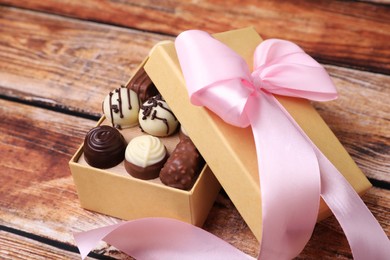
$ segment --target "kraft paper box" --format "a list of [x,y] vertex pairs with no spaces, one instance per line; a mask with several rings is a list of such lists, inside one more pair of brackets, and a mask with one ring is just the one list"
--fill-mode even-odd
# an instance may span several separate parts
[[[189,99],[182,74],[173,43],[168,43],[156,47],[152,52],[144,68],[154,83],[166,100],[203,156],[217,178],[256,237],[260,240],[262,227],[261,218],[261,205],[256,153],[253,137],[250,128],[243,129],[232,126],[224,122],[216,115],[204,108],[192,105]],[[311,139],[347,179],[357,192],[362,195],[371,185],[329,128],[309,102],[304,100],[284,97],[277,97],[282,104]],[[243,57],[249,66],[252,66],[252,56],[257,45],[261,42],[261,38],[252,27],[218,34],[213,36],[225,43]],[[330,211],[322,200],[318,219],[320,220],[330,215]]]
[[[127,173],[122,162],[118,165],[109,169],[100,169],[89,166],[84,160],[83,151],[83,146],[82,144],[69,163],[73,178],[75,183],[81,206],[86,209],[116,217],[121,219],[128,220],[149,217],[163,217],[172,218],[187,222],[198,226],[202,226],[211,208],[220,189],[220,185],[211,171],[209,167],[205,165],[198,178],[191,190],[187,191],[169,187],[163,184],[157,179],[147,181],[134,178]],[[178,133],[176,135],[160,139],[166,147],[169,153],[172,152],[179,140]],[[120,130],[128,143],[132,137],[143,134],[137,125],[136,127]],[[111,123],[103,117],[98,121],[98,125]],[[147,57],[135,72],[140,73]],[[126,86],[130,83],[130,79]]]

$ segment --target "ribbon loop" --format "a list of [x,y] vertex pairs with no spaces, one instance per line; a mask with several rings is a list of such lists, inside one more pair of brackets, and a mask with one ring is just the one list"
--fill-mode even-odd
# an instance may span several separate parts
[[196,30],[182,32],[176,39],[176,50],[179,57],[188,57],[180,60],[182,71],[187,83],[187,86],[191,101],[194,104],[206,107],[218,115],[228,123],[240,127],[245,127],[249,126],[249,121],[243,111],[248,98],[253,91],[241,82],[252,82],[248,66],[244,59],[234,52],[227,46],[211,37],[208,33]]
[[315,101],[328,101],[337,98],[337,92],[330,78],[324,68],[295,44],[287,41],[275,39],[264,40],[256,49],[254,56],[254,71],[252,75],[257,78],[256,81],[261,81],[267,91],[274,94],[309,99]]
[[207,107],[228,123],[240,127],[247,127],[250,123],[243,114],[243,110],[246,105],[247,100],[253,92],[248,85],[257,90],[264,89],[271,93],[281,95],[304,98],[319,101],[331,100],[337,97],[337,92],[329,77],[323,67],[296,45],[290,42],[281,40],[266,40],[256,48],[254,62],[254,72],[250,73],[245,60],[223,43],[218,41],[203,31],[192,30],[181,33],[176,40],[176,49],[179,57],[187,57],[180,60],[181,68],[186,81],[190,99],[193,104]]

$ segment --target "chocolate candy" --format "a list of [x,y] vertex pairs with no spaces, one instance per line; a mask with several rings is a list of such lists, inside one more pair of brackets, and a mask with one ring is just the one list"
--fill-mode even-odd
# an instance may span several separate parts
[[139,123],[142,130],[143,131],[151,135],[163,137],[173,134],[176,130],[179,124],[179,123],[175,116],[167,104],[162,98],[161,95],[156,95],[145,102],[141,107],[139,114]]
[[137,94],[133,91],[127,88],[122,87],[114,90],[107,95],[103,102],[102,107],[103,112],[106,118],[111,121],[112,126],[119,129],[126,128],[134,126],[138,124],[139,102]]
[[126,147],[126,143],[123,137],[120,132],[116,129],[112,127],[104,125],[96,127],[90,130],[85,137],[83,149],[86,162],[91,166],[103,169],[109,168],[113,167],[123,161]]
[[138,96],[141,103],[143,103],[148,99],[158,94],[158,92],[155,86],[145,71],[143,67],[142,66],[137,72],[130,81],[127,86],[127,87],[136,92]]
[[167,153],[166,148],[158,138],[148,135],[144,135],[133,138],[128,145],[126,149],[125,156],[125,168],[128,173],[134,177],[145,180],[157,178],[161,169],[166,161],[168,156]]
[[165,164],[160,173],[160,180],[166,185],[176,188],[185,190],[189,190],[195,182],[196,178],[201,166],[202,159],[200,155],[195,146],[189,138],[183,138],[179,142]]

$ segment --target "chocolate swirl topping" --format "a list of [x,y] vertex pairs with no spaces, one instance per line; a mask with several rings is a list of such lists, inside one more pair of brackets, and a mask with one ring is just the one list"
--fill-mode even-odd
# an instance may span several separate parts
[[104,125],[96,127],[90,130],[87,134],[84,141],[84,156],[87,163],[92,166],[103,169],[109,168],[113,167],[123,161],[126,147],[126,143],[123,137],[120,132],[116,129],[112,127]]

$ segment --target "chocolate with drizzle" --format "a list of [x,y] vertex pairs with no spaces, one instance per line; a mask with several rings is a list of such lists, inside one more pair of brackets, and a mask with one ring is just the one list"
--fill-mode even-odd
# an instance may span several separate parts
[[[124,118],[123,111],[122,98],[120,89],[123,88],[127,89],[128,106],[126,107],[130,110],[132,109],[131,98],[130,89],[126,88],[122,85],[121,84],[121,88],[117,88],[113,91],[109,93],[109,104],[111,121],[111,125],[116,128],[121,129],[123,127],[119,124],[114,122],[114,118],[113,113],[119,113],[120,118]],[[118,93],[118,104],[112,104],[113,98],[114,93]],[[104,104],[103,102],[102,107],[103,113],[104,111]]]
[[[165,105],[161,101],[165,102],[165,101],[160,94],[157,95],[150,98],[141,106],[142,116],[142,120],[145,120],[150,117],[151,120],[156,120],[154,119],[160,120],[165,124],[167,129],[166,134],[169,134],[170,130],[169,126],[168,121],[166,118],[162,118],[157,115],[157,110],[154,108],[159,107],[164,110],[171,114],[177,122],[177,119],[173,112],[169,109],[163,106]],[[142,131],[144,131],[141,126],[140,126]]]
[[110,126],[104,125],[93,128],[89,131],[85,137],[83,149],[86,162],[90,165],[97,168],[105,169],[113,167],[118,164],[124,160],[126,146],[126,142],[124,138],[120,132],[116,129]]

